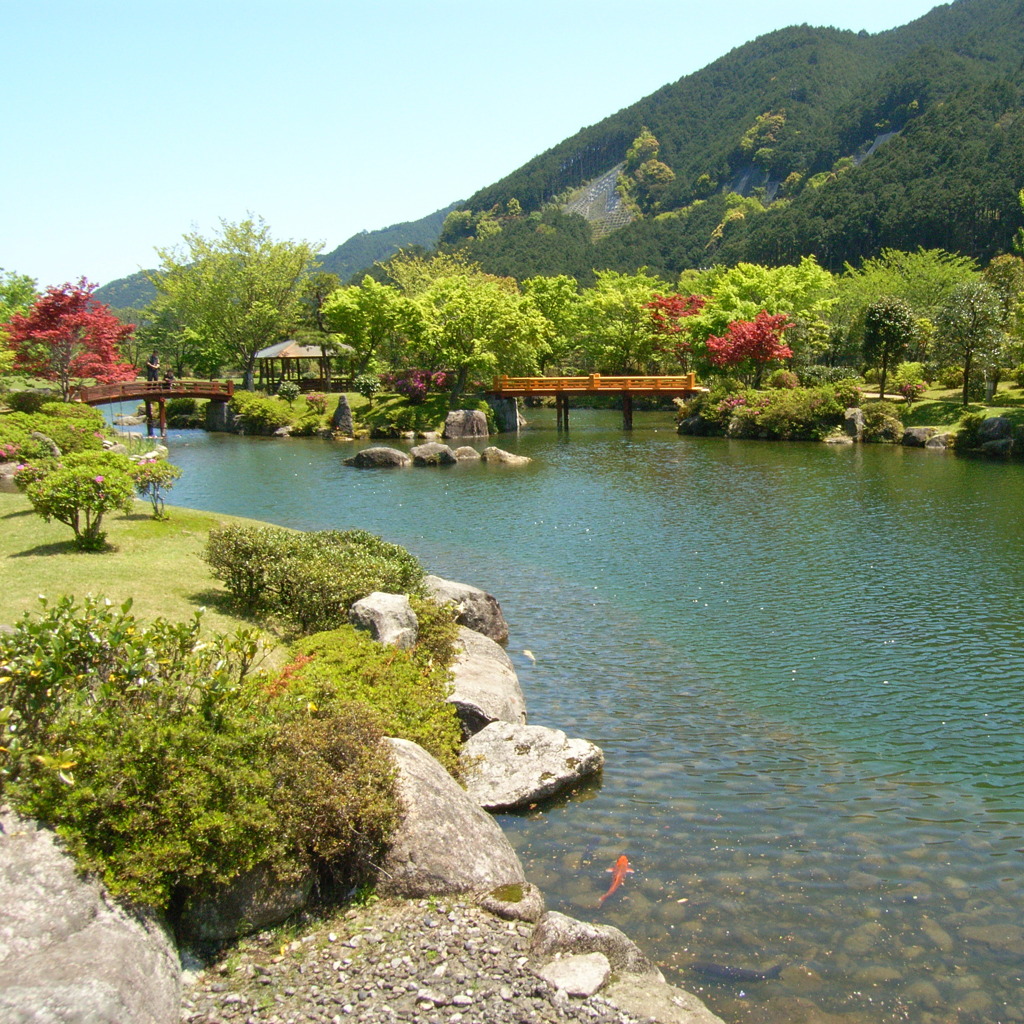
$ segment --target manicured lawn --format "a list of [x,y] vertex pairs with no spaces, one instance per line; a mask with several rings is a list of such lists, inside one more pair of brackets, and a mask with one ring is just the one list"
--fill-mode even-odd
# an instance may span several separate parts
[[55,521],[44,523],[21,494],[0,492],[0,623],[11,624],[25,612],[38,609],[37,594],[52,599],[68,594],[80,597],[90,594],[106,597],[119,604],[133,597],[133,613],[146,620],[159,616],[178,621],[190,619],[200,606],[208,608],[203,620],[207,628],[231,631],[247,622],[231,614],[224,603],[224,590],[200,556],[210,527],[242,520],[167,506],[170,520],[157,522],[148,515],[148,505],[137,501],[135,513],[103,519],[111,550],[100,553],[79,552],[73,546],[71,529]]

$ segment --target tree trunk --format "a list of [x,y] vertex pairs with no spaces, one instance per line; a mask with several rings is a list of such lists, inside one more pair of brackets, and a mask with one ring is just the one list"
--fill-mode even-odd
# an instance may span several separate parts
[[969,405],[969,396],[970,374],[972,359],[969,352],[964,363],[964,378],[962,394],[962,406],[965,407]]

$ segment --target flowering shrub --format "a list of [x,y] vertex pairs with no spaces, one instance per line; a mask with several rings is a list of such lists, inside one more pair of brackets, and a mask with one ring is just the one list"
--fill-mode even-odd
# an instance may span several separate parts
[[442,391],[451,386],[452,382],[451,374],[445,370],[432,372],[420,369],[412,369],[404,371],[382,375],[381,381],[384,386],[405,397],[415,404],[424,401],[430,391]]
[[291,405],[301,392],[300,386],[296,381],[286,380],[281,382],[278,388],[277,393],[279,397]]
[[906,401],[908,405],[918,400],[924,393],[926,389],[925,383],[918,381],[907,381],[897,385],[897,391]]
[[11,461],[18,457],[20,451],[19,446],[11,442],[4,443],[0,442],[0,461]]
[[774,389],[792,389],[798,387],[800,383],[799,377],[791,371],[780,369],[773,372],[769,377],[767,381],[767,387]]
[[132,466],[131,475],[138,496],[150,501],[153,511],[153,519],[167,519],[164,509],[164,491],[170,490],[175,482],[181,475],[181,469],[163,459],[144,459]]
[[103,515],[112,510],[131,511],[134,499],[134,485],[129,474],[130,464],[126,457],[99,452],[67,456],[63,463],[27,485],[25,492],[35,511],[47,522],[54,519],[72,528],[75,535],[75,545],[82,550],[97,551],[104,547],[106,534],[100,530]]
[[306,402],[310,410],[320,415],[326,414],[327,400],[327,395],[319,392],[312,392],[306,395]]

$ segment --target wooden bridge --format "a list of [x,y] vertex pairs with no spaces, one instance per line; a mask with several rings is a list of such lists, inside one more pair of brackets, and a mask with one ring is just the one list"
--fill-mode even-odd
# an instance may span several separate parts
[[569,422],[568,396],[587,394],[619,394],[623,404],[623,424],[626,429],[632,429],[633,396],[679,397],[686,398],[706,389],[697,386],[695,373],[690,373],[674,376],[604,376],[596,373],[585,377],[494,377],[491,393],[498,397],[555,397],[557,428],[568,430]]
[[91,406],[108,404],[121,401],[145,401],[148,436],[153,436],[154,431],[153,402],[158,403],[160,435],[166,436],[166,401],[171,398],[186,397],[222,402],[227,402],[234,395],[234,381],[181,379],[170,381],[149,381],[143,380],[79,387],[72,392],[71,399]]

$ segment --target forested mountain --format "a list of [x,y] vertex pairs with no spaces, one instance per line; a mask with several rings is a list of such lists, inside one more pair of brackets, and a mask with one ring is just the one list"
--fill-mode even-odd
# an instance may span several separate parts
[[321,256],[321,271],[337,274],[345,283],[353,274],[372,266],[375,262],[386,260],[401,248],[417,246],[429,249],[436,245],[446,216],[462,203],[454,203],[417,221],[401,223],[373,231],[363,231],[353,236],[329,253]]
[[[717,262],[790,262],[811,253],[832,270],[884,248],[944,247],[984,259],[1007,249],[1021,217],[1017,194],[1024,181],[1024,0],[956,0],[901,28],[874,35],[801,25],[765,35],[563,142],[472,197],[445,225],[444,242],[465,247],[487,270],[519,277],[564,271],[586,278],[595,266],[628,271],[642,265],[670,276],[685,268]],[[619,180],[635,216],[629,225],[595,238],[582,218],[562,213],[571,190],[620,166],[627,176]]]

